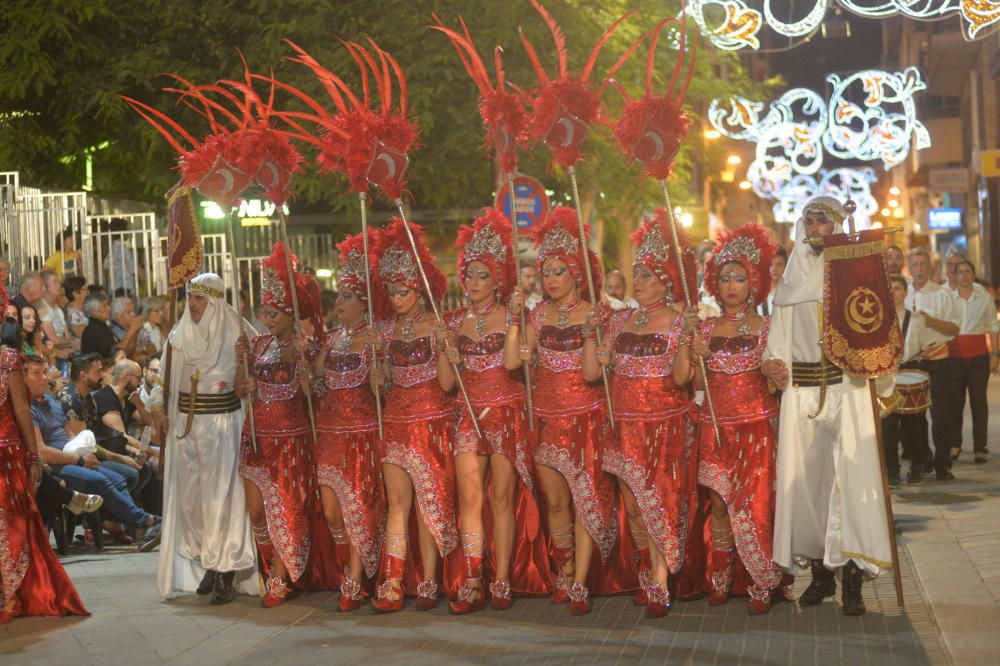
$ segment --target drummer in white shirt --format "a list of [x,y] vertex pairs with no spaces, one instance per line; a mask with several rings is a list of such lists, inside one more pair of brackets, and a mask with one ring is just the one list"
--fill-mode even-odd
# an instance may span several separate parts
[[892,274],[889,279],[904,343],[903,357],[896,378],[896,389],[907,394],[907,400],[894,412],[882,420],[884,450],[887,469],[891,486],[900,484],[899,445],[902,444],[904,452],[910,461],[908,484],[920,484],[923,479],[924,465],[931,461],[925,457],[929,451],[926,407],[920,410],[929,399],[929,385],[925,384],[928,376],[923,367],[923,350],[930,342],[927,328],[923,318],[904,308],[909,286],[908,280],[900,274]]
[[[957,440],[951,442],[950,456],[952,460],[958,459],[961,449],[965,398],[967,393],[972,414],[973,446],[975,463],[987,462],[987,436],[988,418],[987,389],[990,373],[996,371],[1000,360],[1000,347],[998,343],[998,331],[997,312],[994,300],[982,286],[975,283],[975,269],[970,261],[963,259],[956,266],[956,289],[952,292],[959,314],[960,332],[949,345],[949,355],[958,362],[960,382],[956,395]],[[986,334],[990,337],[990,348],[986,343]]]
[[926,358],[926,370],[930,374],[931,388],[931,432],[934,445],[933,467],[937,480],[952,480],[950,449],[952,443],[960,441],[961,422],[957,415],[958,404],[957,395],[961,385],[961,374],[960,361],[949,357],[948,344],[959,331],[959,318],[957,305],[950,293],[940,285],[930,280],[931,261],[929,253],[924,247],[910,250],[908,262],[913,291],[906,297],[906,307],[922,318],[928,329],[929,344],[922,352]]

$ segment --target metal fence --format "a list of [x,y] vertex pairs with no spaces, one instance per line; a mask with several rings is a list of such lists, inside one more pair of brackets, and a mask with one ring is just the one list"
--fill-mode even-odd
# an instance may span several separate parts
[[166,293],[167,285],[163,248],[155,214],[148,212],[116,215],[96,215],[87,217],[81,245],[85,273],[89,282],[104,285],[111,296],[124,292],[134,298],[142,298]]

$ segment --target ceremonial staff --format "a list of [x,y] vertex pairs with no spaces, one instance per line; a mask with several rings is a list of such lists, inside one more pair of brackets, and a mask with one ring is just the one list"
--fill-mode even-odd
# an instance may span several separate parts
[[[372,296],[370,261],[367,216],[367,193],[363,191],[358,193],[361,213],[361,222],[364,258],[367,306],[368,327],[373,328],[375,323]],[[381,392],[379,382],[373,382],[379,437],[383,435]],[[374,341],[371,346],[372,357],[377,358]]]
[[[242,294],[240,270],[237,261],[237,256],[232,222],[233,212],[227,219],[227,235],[231,250],[230,255],[233,288],[236,296],[235,300],[240,320],[241,331],[245,336],[247,333],[245,325],[246,321],[242,314],[240,306],[240,299]],[[255,420],[255,414],[252,395],[248,403],[248,415],[251,431],[251,441],[255,454],[257,451],[257,442]],[[246,353],[240,355],[240,360],[244,377],[250,377]]]

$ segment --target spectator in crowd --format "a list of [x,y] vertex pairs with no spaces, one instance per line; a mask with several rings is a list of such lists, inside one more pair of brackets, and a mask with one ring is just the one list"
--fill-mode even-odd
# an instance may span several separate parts
[[109,325],[116,342],[116,347],[124,351],[126,355],[131,358],[137,351],[137,342],[138,336],[143,327],[143,320],[136,314],[134,302],[128,296],[117,296],[111,303],[111,319]]
[[626,296],[627,284],[624,274],[620,270],[614,269],[606,273],[605,282],[605,290],[611,308],[615,310],[630,309],[638,308],[638,303],[632,298]]
[[143,362],[143,380],[140,387],[140,398],[148,411],[149,407],[150,396],[160,381],[161,360],[159,356],[151,356]]
[[[159,519],[138,507],[129,494],[126,479],[106,466],[102,466],[95,453],[78,454],[64,451],[72,439],[66,429],[68,420],[57,401],[47,391],[47,380],[44,363],[37,359],[28,359],[26,363],[25,382],[32,395],[31,413],[40,455],[44,461],[50,465],[54,474],[63,479],[71,490],[95,496],[104,503],[106,509],[117,519],[135,532],[140,541],[140,550],[145,550],[158,528]],[[87,431],[73,438],[74,444],[93,438],[93,434]]]
[[66,279],[63,283],[64,292],[68,302],[65,308],[65,315],[68,328],[71,334],[79,341],[87,324],[87,318],[83,310],[84,302],[89,293],[88,287],[84,278],[77,276],[73,276]]
[[521,267],[520,273],[522,288],[525,298],[525,309],[532,310],[542,299],[542,291],[538,281],[538,272],[536,266],[528,264]]
[[771,289],[766,299],[758,307],[758,314],[765,316],[769,316],[773,311],[773,300],[776,290],[787,264],[787,251],[783,248],[779,246],[770,264],[769,271],[771,282]]
[[106,296],[91,292],[84,302],[84,312],[88,319],[88,322],[81,337],[81,353],[94,353],[102,357],[111,357],[116,347],[116,341],[108,323],[111,316],[110,304]]
[[889,275],[901,275],[905,264],[905,258],[901,249],[895,245],[889,245],[886,249],[886,262]]
[[11,265],[9,260],[5,257],[0,256],[0,285],[6,285],[11,273]]
[[141,313],[144,320],[142,327],[137,337],[136,348],[136,354],[141,357],[146,357],[160,354],[169,331],[166,314],[167,299],[160,297],[149,297],[144,300]]
[[62,308],[65,297],[62,285],[54,271],[44,270],[41,274],[44,287],[43,297],[36,304],[41,327],[46,338],[52,343],[56,361],[56,365],[61,371],[68,369],[70,356],[78,350],[78,342],[74,339],[69,331],[65,315]]
[[136,282],[135,278],[136,274],[135,259],[132,251],[125,239],[128,231],[128,222],[123,218],[115,218],[110,221],[109,230],[112,234],[111,248],[108,254],[104,256],[102,266],[103,271],[110,274],[108,282],[110,293],[116,296],[120,294],[125,295],[134,294]]
[[72,226],[67,226],[56,240],[56,250],[45,261],[44,268],[53,271],[60,282],[68,277],[80,275],[82,271],[82,260],[78,242]]
[[968,260],[966,256],[960,252],[953,249],[948,254],[945,261],[945,273],[946,281],[942,286],[953,293],[957,290],[959,283],[957,273],[957,269],[960,264]]
[[19,291],[17,295],[10,299],[11,304],[15,305],[19,309],[25,305],[33,305],[41,299],[44,293],[44,288],[41,277],[37,272],[30,271],[22,274],[19,283]]
[[95,435],[98,445],[116,454],[131,457],[136,464],[138,472],[136,482],[131,488],[133,497],[144,497],[148,503],[157,503],[159,483],[154,481],[155,469],[147,460],[148,455],[140,441],[127,433],[126,424],[132,420],[133,413],[137,410],[144,425],[152,426],[152,420],[141,400],[138,389],[142,379],[140,366],[132,360],[124,359],[115,363],[112,369],[110,383],[92,394],[94,406],[94,420],[88,424]]
[[82,354],[75,354],[71,361],[69,380],[57,396],[58,401],[67,419],[66,428],[70,437],[74,437],[87,427],[87,423],[93,420],[93,416],[85,411],[88,403],[82,399],[102,387],[102,369],[100,357],[96,354]]
[[43,340],[44,334],[42,328],[39,324],[38,310],[31,304],[20,307],[18,311],[18,324],[20,328],[22,337],[22,352],[27,356],[37,356],[44,359],[48,357],[48,350]]

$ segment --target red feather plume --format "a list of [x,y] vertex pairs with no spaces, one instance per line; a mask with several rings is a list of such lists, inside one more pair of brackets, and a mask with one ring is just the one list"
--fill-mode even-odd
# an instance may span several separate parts
[[666,25],[679,22],[673,18],[662,21],[649,33],[638,40],[634,46],[649,38],[650,42],[646,65],[645,88],[644,96],[632,101],[621,86],[614,84],[626,101],[621,117],[614,125],[613,131],[621,150],[629,159],[642,162],[645,174],[662,181],[669,176],[671,165],[689,128],[690,122],[683,108],[685,96],[693,74],[697,43],[696,38],[691,50],[686,77],[680,91],[675,95],[674,90],[682,69],[687,38],[686,21],[681,27],[680,54],[676,61],[673,75],[668,89],[664,95],[652,95],[652,81],[655,55],[659,36]]
[[500,159],[504,173],[512,173],[516,170],[518,145],[524,143],[527,137],[529,118],[525,105],[525,97],[522,93],[506,91],[502,61],[502,50],[498,45],[495,49],[494,58],[497,80],[495,86],[480,56],[463,19],[459,17],[463,35],[444,26],[440,19],[434,15],[437,24],[430,27],[443,33],[450,39],[467,71],[479,89],[480,95],[478,106],[486,131],[484,146],[494,148]]
[[[533,46],[522,31],[521,40],[539,81],[539,87],[533,102],[529,139],[533,142],[544,140],[553,151],[553,161],[565,167],[576,165],[581,156],[580,149],[590,125],[600,119],[600,100],[603,84],[595,86],[588,81],[600,51],[618,27],[630,14],[623,15],[609,27],[594,46],[579,77],[571,76],[568,69],[565,36],[555,20],[537,0],[530,0],[548,26],[556,46],[558,65],[558,73],[555,79],[550,78],[543,67]],[[608,78],[623,65],[636,46],[632,47],[615,64],[608,72]]]

